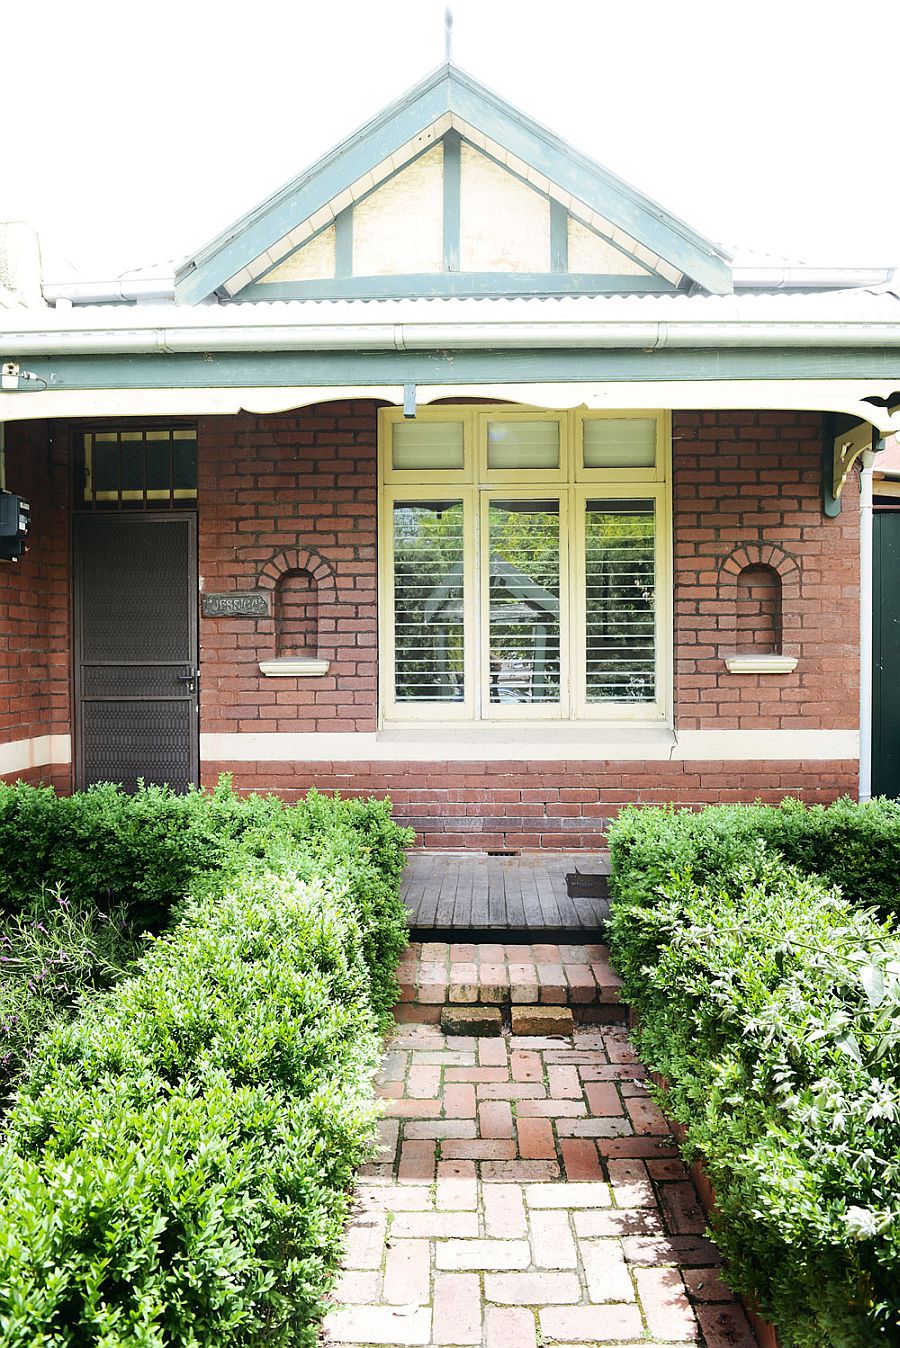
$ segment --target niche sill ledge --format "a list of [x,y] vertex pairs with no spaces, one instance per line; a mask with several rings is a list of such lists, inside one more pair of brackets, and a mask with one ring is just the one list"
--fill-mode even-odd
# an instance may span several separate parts
[[745,654],[729,656],[724,660],[729,673],[740,674],[788,674],[794,670],[798,662],[796,657],[774,654]]
[[259,662],[259,670],[265,677],[317,677],[326,675],[330,667],[330,661],[311,657],[281,657],[276,659]]

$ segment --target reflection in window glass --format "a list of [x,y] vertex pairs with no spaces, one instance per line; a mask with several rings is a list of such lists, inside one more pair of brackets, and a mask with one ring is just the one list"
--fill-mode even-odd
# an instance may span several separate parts
[[458,702],[464,699],[463,504],[459,501],[404,501],[395,503],[393,520],[395,681],[396,699],[409,702]]
[[587,701],[653,702],[655,695],[655,534],[654,503],[648,500],[590,500],[586,502]]
[[507,421],[493,420],[488,423],[487,436],[488,467],[492,470],[505,469],[558,469],[560,464],[560,428],[557,420],[513,420]]
[[490,598],[489,617],[490,675],[490,701],[494,704],[559,702],[560,694],[560,510],[559,500],[514,500],[492,500],[489,509]]

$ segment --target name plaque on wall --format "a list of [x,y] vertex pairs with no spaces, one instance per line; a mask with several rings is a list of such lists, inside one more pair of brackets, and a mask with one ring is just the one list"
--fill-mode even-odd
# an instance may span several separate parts
[[228,593],[203,593],[201,597],[203,617],[268,617],[270,612],[269,594],[265,591],[255,590],[253,591],[235,591]]

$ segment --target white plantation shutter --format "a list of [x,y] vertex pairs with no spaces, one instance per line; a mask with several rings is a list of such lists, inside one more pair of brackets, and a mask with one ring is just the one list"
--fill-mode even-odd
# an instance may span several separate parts
[[585,502],[586,650],[587,701],[653,702],[656,696],[655,585],[655,517],[653,500],[591,500]]
[[393,512],[395,696],[401,702],[453,703],[464,699],[464,649],[463,502],[451,500],[447,501],[396,501]]

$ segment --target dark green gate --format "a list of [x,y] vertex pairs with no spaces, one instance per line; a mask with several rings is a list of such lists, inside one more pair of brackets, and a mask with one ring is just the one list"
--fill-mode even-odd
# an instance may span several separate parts
[[873,727],[872,762],[872,794],[900,797],[900,511],[889,510],[875,513],[874,518]]

